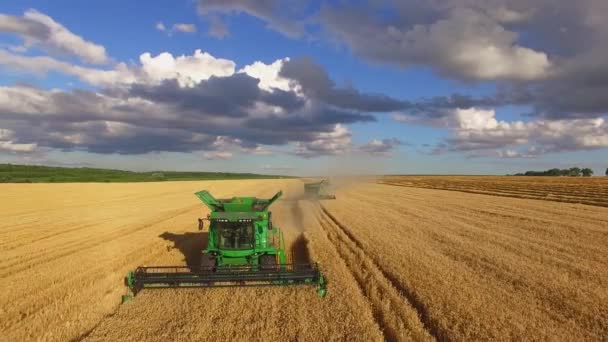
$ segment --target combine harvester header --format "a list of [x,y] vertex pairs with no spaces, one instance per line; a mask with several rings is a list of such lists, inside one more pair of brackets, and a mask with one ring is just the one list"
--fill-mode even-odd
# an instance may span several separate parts
[[200,266],[197,270],[186,266],[165,266],[139,267],[127,275],[125,282],[131,293],[123,297],[123,301],[127,301],[143,289],[148,288],[224,287],[298,285],[315,285],[319,296],[323,297],[326,293],[326,281],[316,264],[292,264],[287,261],[282,230],[272,224],[271,213],[268,209],[283,193],[279,192],[269,199],[261,199],[254,197],[235,197],[228,199],[216,199],[207,191],[200,191],[195,194],[212,212],[204,219],[199,219],[199,230],[204,229],[204,221],[209,221],[208,248],[202,251]]

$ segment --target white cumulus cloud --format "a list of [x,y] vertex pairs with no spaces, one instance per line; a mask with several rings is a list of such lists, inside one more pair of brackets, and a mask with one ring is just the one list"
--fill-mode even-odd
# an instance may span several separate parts
[[216,58],[208,53],[197,50],[191,55],[174,56],[170,53],[164,52],[154,56],[147,52],[140,55],[140,65],[128,66],[124,63],[118,63],[111,69],[100,69],[80,66],[65,62],[46,56],[27,56],[14,54],[0,50],[0,66],[37,74],[45,74],[51,71],[59,72],[77,77],[82,81],[95,86],[125,85],[137,82],[149,84],[156,83],[169,79],[177,79],[181,86],[192,86],[202,80],[206,80],[213,76],[229,76],[235,73],[235,63],[231,60]]
[[[582,119],[545,120],[541,119],[529,121],[508,121],[496,119],[494,110],[485,110],[472,108],[467,110],[455,110],[452,116],[453,126],[450,126],[454,136],[449,139],[452,150],[469,151],[494,150],[501,157],[528,157],[545,153],[594,149],[608,147],[608,124],[604,118]],[[513,147],[520,147],[524,150],[517,150]]]
[[352,146],[352,134],[349,129],[340,124],[336,124],[333,131],[329,132],[322,132],[317,134],[315,139],[309,142],[299,142],[296,147],[295,154],[302,157],[307,158],[315,157],[325,155],[340,155],[349,151]]
[[284,59],[279,59],[270,64],[266,64],[260,61],[257,61],[240,69],[239,72],[243,72],[251,76],[260,80],[259,86],[263,89],[270,91],[275,88],[287,91],[291,90],[290,80],[282,77],[279,74],[285,62],[289,61],[289,58],[282,58]]
[[26,152],[34,152],[37,148],[37,144],[33,143],[26,143],[28,144],[20,143],[16,143],[11,139],[14,139],[15,135],[13,131],[6,129],[0,129],[0,151],[7,152],[17,152],[21,153]]
[[78,57],[83,61],[88,63],[101,64],[109,62],[109,58],[106,53],[105,47],[86,40],[72,32],[49,16],[35,10],[30,9],[24,13],[23,17],[0,14],[0,32],[16,34],[23,38],[25,48],[35,45],[52,52],[66,53]]
[[153,57],[148,51],[140,56],[141,69],[146,77],[154,81],[161,81],[167,79],[177,79],[182,86],[191,85],[208,79],[212,76],[231,76],[235,71],[235,63],[231,60],[216,58],[210,54],[197,49],[193,55],[183,55],[174,57],[171,53],[165,52]]

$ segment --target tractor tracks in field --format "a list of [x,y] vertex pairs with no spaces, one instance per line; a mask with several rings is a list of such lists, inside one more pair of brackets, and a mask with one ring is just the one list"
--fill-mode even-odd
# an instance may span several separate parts
[[362,243],[321,204],[318,219],[321,227],[325,232],[329,240],[334,246],[354,277],[363,293],[370,303],[374,318],[382,330],[386,340],[390,341],[413,340],[431,340],[446,341],[451,339],[431,319],[428,311],[415,294],[403,285],[392,275],[380,266],[379,261],[367,253]]

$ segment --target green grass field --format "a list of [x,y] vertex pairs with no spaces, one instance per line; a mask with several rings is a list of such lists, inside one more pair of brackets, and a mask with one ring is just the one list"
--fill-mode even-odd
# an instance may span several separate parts
[[25,165],[0,164],[0,183],[29,183],[52,182],[62,183],[69,182],[141,182],[164,181],[211,180],[248,179],[279,178],[289,178],[284,176],[268,175],[264,175],[249,173],[200,172],[153,171],[151,172],[138,172],[108,169],[89,168],[85,167],[81,168],[56,167]]

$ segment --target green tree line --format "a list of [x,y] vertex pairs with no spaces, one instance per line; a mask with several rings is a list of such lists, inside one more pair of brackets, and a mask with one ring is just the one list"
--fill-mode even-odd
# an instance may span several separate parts
[[[568,169],[561,169],[555,168],[543,171],[527,171],[524,173],[518,173],[514,176],[555,176],[584,177],[591,177],[594,173],[593,169],[587,168],[573,167]],[[606,171],[606,175],[608,175],[608,168]]]
[[249,173],[202,172],[187,172],[165,171],[141,172],[108,169],[90,168],[87,167],[79,168],[55,167],[28,165],[0,164],[0,183],[22,183],[55,182],[59,183],[70,182],[140,182],[163,181],[196,180],[217,180],[240,179],[283,178],[286,176],[265,175]]

